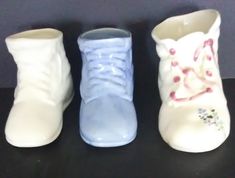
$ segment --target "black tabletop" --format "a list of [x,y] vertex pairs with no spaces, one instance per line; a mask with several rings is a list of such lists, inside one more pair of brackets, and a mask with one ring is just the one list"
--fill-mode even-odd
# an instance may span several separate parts
[[138,133],[136,139],[131,143],[123,147],[111,148],[97,148],[90,146],[83,142],[79,134],[78,126],[80,98],[78,93],[71,104],[64,113],[64,122],[63,129],[58,139],[49,145],[37,148],[17,148],[10,145],[5,141],[4,131],[5,123],[13,101],[14,89],[0,89],[0,178],[83,178],[177,178],[235,178],[235,126],[232,121],[235,116],[235,79],[223,80],[225,94],[226,94],[231,115],[231,132],[226,142],[217,149],[211,152],[196,154],[182,152],[174,150],[167,145],[160,137],[157,127],[158,112],[160,107],[160,99],[158,93],[157,86],[149,85],[146,83],[142,87],[139,85],[134,94],[134,101],[138,118]]

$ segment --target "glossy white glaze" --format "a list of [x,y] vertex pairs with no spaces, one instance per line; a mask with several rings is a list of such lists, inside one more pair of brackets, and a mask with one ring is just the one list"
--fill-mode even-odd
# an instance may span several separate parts
[[170,146],[178,150],[189,152],[203,152],[213,150],[223,143],[228,136],[230,131],[230,118],[225,97],[223,91],[221,79],[219,71],[217,49],[218,51],[218,39],[220,31],[219,27],[221,22],[220,14],[215,10],[208,9],[170,18],[164,21],[153,29],[152,36],[156,43],[156,49],[160,58],[158,82],[162,104],[159,115],[159,130],[162,137]]
[[31,30],[12,35],[6,38],[6,43],[9,51],[12,55],[18,68],[17,77],[17,85],[15,91],[15,99],[6,124],[5,130],[6,140],[11,144],[18,147],[35,147],[44,145],[51,142],[57,138],[62,128],[62,119],[63,111],[72,100],[73,92],[72,79],[70,73],[70,66],[64,51],[63,42],[63,35],[60,31],[53,29],[39,29],[35,30]]

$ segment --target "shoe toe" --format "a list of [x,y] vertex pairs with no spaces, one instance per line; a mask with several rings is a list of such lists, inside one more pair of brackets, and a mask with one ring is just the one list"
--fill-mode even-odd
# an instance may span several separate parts
[[160,113],[160,118],[159,129],[162,136],[165,141],[172,147],[176,149],[181,151],[192,152],[203,152],[212,150],[216,148],[222,144],[229,135],[229,114],[227,108],[205,107],[201,108],[195,107],[180,107],[178,108],[166,107],[162,106]]
[[105,147],[111,147],[124,145],[130,142],[135,138],[136,134],[137,124],[135,111],[133,103],[117,97],[105,97],[96,99],[86,104],[84,103],[81,104],[80,121],[80,131],[81,135],[85,142],[94,146]]
[[25,102],[14,104],[11,110],[6,124],[5,131],[6,138],[9,143],[15,146],[20,147],[32,147],[41,146],[49,143],[53,141],[59,134],[61,130],[62,124],[62,111],[56,107],[52,105],[33,101],[35,102]]

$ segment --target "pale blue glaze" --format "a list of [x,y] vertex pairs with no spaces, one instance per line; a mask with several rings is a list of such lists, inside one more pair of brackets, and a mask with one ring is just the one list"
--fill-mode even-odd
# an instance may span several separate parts
[[131,36],[130,32],[118,29],[110,28],[104,28],[90,31],[83,34],[78,38],[79,47],[81,51],[83,64],[82,73],[82,78],[80,86],[80,90],[82,99],[80,111],[80,133],[85,142],[94,146],[105,147],[121,146],[131,142],[136,136],[137,125],[135,109],[132,101],[133,97],[133,72],[131,42]]

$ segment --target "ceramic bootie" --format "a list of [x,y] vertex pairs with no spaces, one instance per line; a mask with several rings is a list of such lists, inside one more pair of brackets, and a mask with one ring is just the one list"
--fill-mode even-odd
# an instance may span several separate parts
[[128,32],[123,30],[111,28],[104,28],[90,31],[83,34],[78,38],[78,42],[82,55],[83,64],[82,73],[82,78],[80,88],[82,99],[80,111],[80,132],[81,136],[85,142],[91,145],[99,147],[112,147],[124,145],[132,141],[136,135],[137,125],[135,109],[132,101],[133,89],[133,70],[132,61],[131,38],[131,34]]
[[223,143],[228,136],[230,131],[230,118],[225,97],[223,91],[221,79],[219,71],[217,49],[218,51],[218,39],[220,31],[219,27],[221,22],[220,14],[215,10],[203,10],[192,13],[174,17],[167,19],[153,29],[152,36],[157,44],[156,49],[160,59],[158,82],[162,104],[159,115],[159,128],[161,136],[169,145],[175,149],[188,152],[203,152],[213,150]]
[[63,35],[60,31],[53,29],[40,29],[36,30],[27,31],[12,35],[6,38],[6,43],[9,51],[12,55],[16,63],[18,69],[17,76],[17,84],[14,95],[15,99],[7,121],[5,130],[6,140],[11,144],[18,147],[33,147],[45,145],[51,142],[57,138],[62,128],[62,119],[63,111],[68,105],[72,99],[73,94],[72,79],[70,73],[70,67],[64,51],[63,42]]

